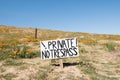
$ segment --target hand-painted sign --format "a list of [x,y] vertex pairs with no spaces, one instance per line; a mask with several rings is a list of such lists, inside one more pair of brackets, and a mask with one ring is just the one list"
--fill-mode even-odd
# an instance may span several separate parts
[[41,59],[45,60],[48,59],[56,59],[70,57],[75,57],[79,56],[78,46],[77,39],[78,38],[70,38],[68,39],[51,40],[43,41],[40,42],[41,50]]

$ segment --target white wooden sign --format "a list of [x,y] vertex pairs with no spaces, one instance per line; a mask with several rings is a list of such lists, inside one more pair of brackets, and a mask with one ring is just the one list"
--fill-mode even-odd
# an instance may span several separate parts
[[69,38],[67,39],[52,40],[42,41],[40,42],[41,50],[41,58],[42,60],[51,59],[68,58],[66,57],[75,57],[79,56],[78,44],[77,39],[78,38]]

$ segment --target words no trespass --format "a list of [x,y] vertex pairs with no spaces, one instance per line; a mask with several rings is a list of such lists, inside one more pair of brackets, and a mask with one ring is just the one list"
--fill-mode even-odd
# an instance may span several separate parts
[[78,47],[78,45],[77,38],[68,38],[66,39],[53,40],[43,41],[40,42],[41,50],[41,59],[45,60],[48,59],[56,59],[60,58],[73,57],[79,56]]

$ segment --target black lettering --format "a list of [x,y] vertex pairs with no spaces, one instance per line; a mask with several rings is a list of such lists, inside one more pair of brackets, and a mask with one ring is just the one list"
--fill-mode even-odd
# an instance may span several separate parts
[[42,47],[43,47],[48,50],[41,51],[43,52],[41,53],[42,55],[41,54],[43,60],[44,59],[50,59],[63,58],[71,56],[75,56],[79,54],[78,53],[77,48],[78,50],[77,43],[78,45],[77,40],[76,38],[74,38],[70,39],[60,40],[48,41],[48,45],[46,47],[46,44],[42,42],[41,43]]
[[67,40],[68,48],[70,47],[69,41],[71,40],[69,39],[65,39]]
[[47,49],[46,51],[43,52],[42,50],[42,59],[45,59],[50,57],[50,53]]
[[74,47],[73,49],[75,53],[72,54],[76,55],[79,54],[77,52],[77,48]]
[[64,39],[63,41],[62,39],[62,44],[64,48],[67,48],[67,46]]
[[51,51],[51,56],[53,59],[53,50],[49,50]]
[[53,43],[49,41],[48,42],[48,49],[50,49],[50,45]]
[[69,56],[73,56],[73,52],[71,51],[74,49],[70,48],[69,49]]
[[71,41],[71,47],[74,47],[73,42],[74,38],[73,38],[69,41]]
[[40,43],[46,48],[44,49],[48,49],[47,48],[43,42]]
[[76,40],[76,48],[77,46],[78,42],[77,44],[77,38],[75,38]]
[[54,41],[52,42],[53,48],[54,50],[56,48],[57,49],[56,45],[56,41]]
[[[57,51],[59,52],[59,56],[62,57],[66,56],[65,55],[65,53],[63,49],[58,49]],[[61,52],[62,55],[60,55]]]
[[62,43],[58,40],[57,42],[58,48],[58,49],[62,49],[63,47]]
[[67,49],[65,49],[66,56],[69,56],[69,50]]
[[57,50],[54,50],[54,58],[59,58],[59,54]]

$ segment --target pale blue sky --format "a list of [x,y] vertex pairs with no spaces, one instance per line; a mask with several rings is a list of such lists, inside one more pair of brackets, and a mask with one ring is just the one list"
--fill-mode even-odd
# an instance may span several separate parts
[[120,34],[120,0],[0,0],[0,25],[16,26],[23,27],[36,27],[44,29],[59,30],[65,31],[80,32],[98,33],[102,34],[106,33],[107,34]]

